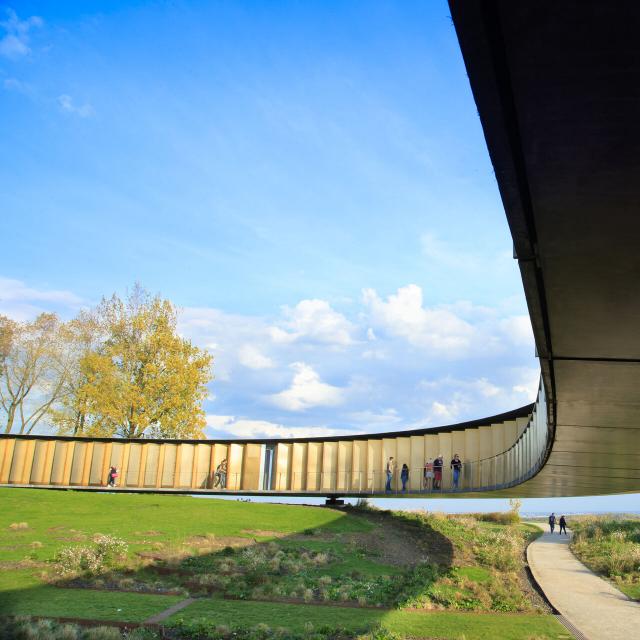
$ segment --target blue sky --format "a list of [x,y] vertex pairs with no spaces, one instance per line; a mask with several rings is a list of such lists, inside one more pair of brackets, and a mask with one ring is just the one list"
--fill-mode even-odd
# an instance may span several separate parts
[[210,435],[269,436],[374,431],[444,424],[509,410],[533,400],[538,376],[531,331],[507,226],[447,6],[444,2],[254,2],[20,3],[3,7],[0,37],[0,197],[6,227],[0,266],[0,312],[22,319],[52,308],[66,317],[114,292],[124,293],[135,281],[173,300],[182,310],[180,332],[215,354],[215,377],[206,406]]
[[506,222],[448,10],[445,2],[231,2],[21,2],[3,7],[0,34],[0,200],[6,225],[0,267],[0,311],[22,319],[51,308],[68,317],[115,291],[122,293],[136,281],[172,300],[182,309],[180,332],[215,354],[215,377],[206,406],[210,435],[287,435],[371,431],[444,424],[509,410],[533,400],[538,374],[530,327]]

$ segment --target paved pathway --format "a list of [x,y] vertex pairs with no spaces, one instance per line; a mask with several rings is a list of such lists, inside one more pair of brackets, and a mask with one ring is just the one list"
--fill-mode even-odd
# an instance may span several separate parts
[[161,622],[169,617],[175,613],[185,608],[195,601],[197,599],[189,597],[184,600],[177,603],[163,611],[149,618],[144,621],[145,624],[156,624]]
[[528,546],[527,557],[531,570],[538,583],[553,606],[589,640],[631,640],[640,637],[640,604],[630,600],[609,583],[595,575],[578,560],[569,549],[567,536],[549,533],[548,526],[544,526],[545,534]]

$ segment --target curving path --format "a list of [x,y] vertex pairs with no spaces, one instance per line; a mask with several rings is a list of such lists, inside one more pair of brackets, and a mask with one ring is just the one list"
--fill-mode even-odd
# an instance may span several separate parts
[[598,577],[577,559],[569,549],[569,537],[556,534],[550,535],[547,525],[538,525],[545,530],[545,534],[529,545],[527,552],[527,557],[530,568],[536,580],[553,606],[576,628],[589,640],[630,640],[638,635],[640,627],[640,604],[631,600],[606,581]]

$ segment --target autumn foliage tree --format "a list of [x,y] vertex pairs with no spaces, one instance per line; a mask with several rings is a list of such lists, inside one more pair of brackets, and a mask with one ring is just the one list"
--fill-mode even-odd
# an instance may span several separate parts
[[88,349],[79,362],[82,382],[74,393],[76,413],[84,412],[85,417],[82,431],[83,435],[120,436],[131,438],[150,437],[177,438],[201,438],[206,419],[201,405],[208,392],[206,386],[211,378],[211,355],[195,346],[177,334],[177,313],[175,307],[167,300],[152,296],[137,286],[125,301],[115,295],[109,299],[104,299],[94,313],[102,339],[99,349]]
[[94,310],[81,312],[74,320],[62,324],[54,314],[44,314],[31,323],[19,323],[0,316],[0,406],[6,414],[5,433],[18,429],[20,433],[28,433],[45,417],[62,435],[182,438],[202,438],[205,419],[202,403],[208,393],[206,384],[211,380],[212,356],[177,334],[177,311],[170,301],[149,294],[137,285],[124,301],[115,295],[102,301]]
[[65,326],[54,313],[42,313],[31,322],[18,322],[0,315],[0,407],[4,412],[4,432],[30,433],[39,425],[62,395],[72,364],[72,359],[66,347],[66,331]]

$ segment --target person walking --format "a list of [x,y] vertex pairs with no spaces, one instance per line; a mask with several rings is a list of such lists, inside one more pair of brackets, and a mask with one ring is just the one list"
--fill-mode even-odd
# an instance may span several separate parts
[[456,453],[451,461],[451,468],[453,471],[453,489],[455,490],[459,489],[459,480],[462,467],[462,462],[458,454]]
[[424,489],[432,490],[433,486],[434,470],[433,461],[432,457],[425,461],[423,476]]
[[222,489],[226,488],[227,468],[227,460],[225,457],[216,468],[214,476],[214,488],[218,487]]
[[436,459],[435,459],[433,464],[434,470],[434,489],[442,490],[442,479],[443,461],[443,457],[440,453]]
[[564,515],[561,515],[561,516],[559,520],[559,535],[560,535],[564,532],[565,535],[567,535],[566,526],[566,520]]
[[115,487],[115,479],[117,476],[117,472],[115,467],[111,466],[108,473],[107,485],[111,487]]
[[391,456],[388,460],[386,464],[386,479],[385,492],[390,493],[392,490],[392,481],[395,470],[395,462],[393,457]]
[[553,513],[549,516],[548,521],[550,528],[550,532],[553,534],[555,527],[556,518],[554,513],[552,512]]
[[409,469],[407,464],[405,463],[402,467],[401,474],[402,488],[402,492],[405,493],[406,491],[406,487],[407,483],[409,480]]

